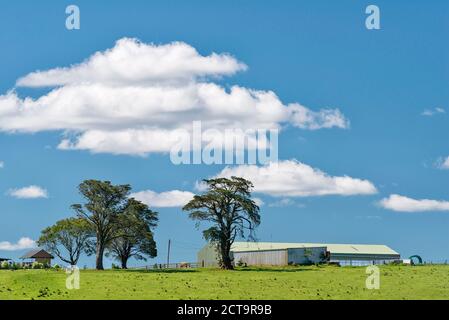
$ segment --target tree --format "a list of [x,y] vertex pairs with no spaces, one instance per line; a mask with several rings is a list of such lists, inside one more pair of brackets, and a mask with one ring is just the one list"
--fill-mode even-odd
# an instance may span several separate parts
[[[55,225],[48,227],[41,232],[41,235],[38,241],[38,245],[43,247],[48,251],[58,257],[63,261],[71,265],[76,265],[80,257],[83,252],[89,255],[93,253],[93,243],[92,239],[93,235],[92,229],[88,223],[82,219],[72,218],[60,220]],[[61,248],[64,248],[68,252],[68,257],[61,252]]]
[[156,242],[154,241],[152,229],[156,228],[158,220],[157,212],[150,210],[148,206],[134,199],[129,199],[123,214],[119,217],[118,222],[120,226],[119,234],[117,238],[113,239],[108,247],[108,253],[121,262],[122,269],[127,269],[127,263],[130,258],[133,257],[140,260],[146,260],[146,257],[154,258],[157,255]]
[[222,269],[233,269],[232,262],[230,255],[230,249],[237,236],[243,238],[254,239],[254,230],[260,223],[259,208],[251,198],[251,191],[254,185],[249,181],[239,177],[231,177],[230,179],[226,178],[208,179],[202,181],[208,186],[208,191],[201,195],[195,195],[193,199],[183,207],[183,211],[188,211],[191,219],[198,221],[197,226],[202,221],[206,221],[213,224],[210,228],[203,231],[203,235],[205,239],[215,245],[219,256],[219,262]]
[[89,223],[95,233],[96,239],[96,270],[103,270],[103,258],[106,247],[110,244],[112,240],[121,236],[118,226],[119,217],[124,211],[127,205],[128,196],[131,189],[130,185],[112,185],[110,181],[87,180],[80,184],[78,189],[81,194],[87,201],[84,205],[78,204],[72,205],[79,218],[83,219]]

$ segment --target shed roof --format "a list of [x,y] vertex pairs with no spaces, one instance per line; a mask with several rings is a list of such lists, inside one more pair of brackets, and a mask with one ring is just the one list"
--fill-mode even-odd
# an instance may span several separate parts
[[302,248],[323,247],[327,247],[328,252],[335,254],[367,254],[390,255],[400,255],[397,252],[385,245],[359,244],[334,244],[312,243],[286,243],[264,242],[236,242],[231,246],[231,251],[236,252],[268,250],[279,250],[293,248]]
[[44,250],[39,248],[38,248],[28,252],[21,257],[19,258],[24,259],[32,259],[41,258],[48,259],[52,259],[54,258],[51,254]]

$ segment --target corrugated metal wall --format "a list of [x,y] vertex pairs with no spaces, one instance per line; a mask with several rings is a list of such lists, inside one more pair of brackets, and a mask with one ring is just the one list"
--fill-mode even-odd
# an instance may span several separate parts
[[301,264],[320,263],[326,252],[326,247],[314,247],[310,248],[297,248],[287,249],[269,250],[265,250],[242,252],[234,252],[234,260],[237,265],[239,262],[246,263],[249,267],[250,265],[269,266],[284,266],[290,264]]
[[197,255],[197,262],[199,267],[217,267],[218,265],[218,255],[216,249],[216,247],[210,244],[208,244],[199,251]]
[[236,265],[240,262],[245,263],[249,266],[251,265],[256,266],[260,266],[264,265],[269,266],[278,266],[287,265],[288,252],[285,248],[285,250],[275,250],[244,252],[234,252],[234,261]]

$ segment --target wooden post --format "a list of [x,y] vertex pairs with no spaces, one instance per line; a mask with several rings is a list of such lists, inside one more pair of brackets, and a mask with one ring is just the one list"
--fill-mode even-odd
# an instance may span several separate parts
[[168,243],[168,247],[167,262],[167,268],[169,268],[170,258],[170,254],[171,240],[169,239]]

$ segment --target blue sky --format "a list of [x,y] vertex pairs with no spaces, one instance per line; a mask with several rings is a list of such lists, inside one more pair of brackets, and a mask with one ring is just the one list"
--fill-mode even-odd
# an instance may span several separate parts
[[[0,4],[0,97],[15,88],[17,96],[37,98],[51,92],[51,88],[16,87],[17,80],[32,72],[70,66],[89,58],[93,53],[114,47],[117,40],[125,37],[138,39],[145,44],[165,45],[174,41],[182,41],[194,48],[203,56],[226,53],[247,65],[248,69],[212,81],[229,90],[234,84],[245,88],[274,91],[283,104],[298,103],[314,111],[326,108],[338,109],[350,123],[345,129],[337,126],[315,130],[300,127],[287,119],[279,138],[279,157],[281,161],[294,160],[326,173],[330,177],[346,176],[371,182],[377,192],[347,195],[338,194],[302,196],[265,191],[254,195],[265,203],[261,208],[262,223],[257,232],[260,241],[346,243],[380,243],[388,245],[406,257],[417,253],[427,260],[444,260],[449,258],[449,171],[445,169],[444,162],[449,155],[448,135],[449,131],[449,46],[447,40],[449,5],[446,1],[435,1],[426,7],[421,1],[320,1],[310,1],[232,1],[222,2],[200,1],[133,1],[126,4],[106,1],[74,1],[81,11],[81,29],[69,31],[65,27],[67,1],[47,2],[36,6],[31,0]],[[173,165],[166,153],[151,152],[146,155],[95,153],[90,150],[62,150],[58,148],[65,130],[38,130],[30,134],[23,125],[12,133],[8,126],[20,122],[19,116],[0,124],[0,163],[4,164],[0,171],[0,240],[15,244],[22,237],[37,239],[41,230],[59,219],[74,215],[68,206],[81,200],[75,188],[83,179],[102,179],[131,184],[134,191],[152,190],[158,193],[174,190],[194,192],[196,180],[220,174],[225,165]],[[161,221],[155,233],[160,255],[149,263],[165,261],[167,240],[173,240],[172,261],[195,261],[197,251],[204,243],[201,233],[178,207],[157,207]],[[365,7],[375,3],[381,11],[381,30],[366,30]],[[14,190],[35,185],[47,190],[47,197],[23,199],[14,196]],[[0,251],[0,256],[17,258],[24,250]],[[81,264],[93,265],[93,258],[83,258]],[[387,207],[378,203],[383,199],[390,200]],[[399,195],[405,198],[391,199],[390,195]],[[401,204],[409,207],[405,211],[400,209]]]

